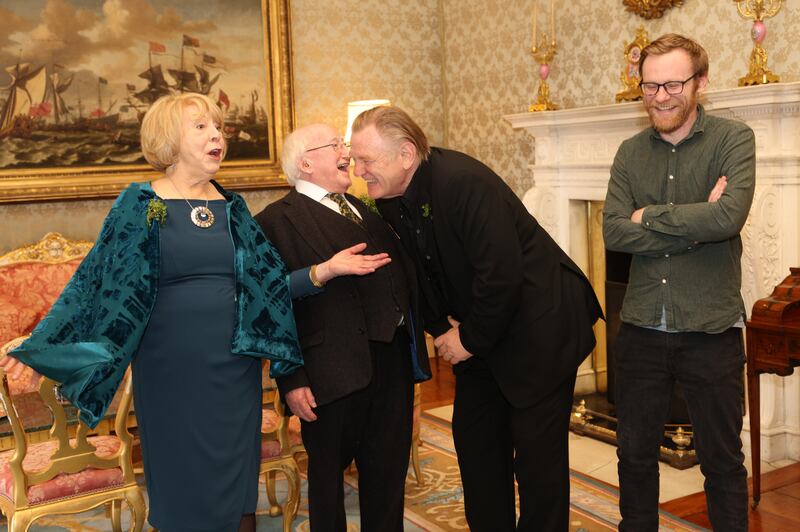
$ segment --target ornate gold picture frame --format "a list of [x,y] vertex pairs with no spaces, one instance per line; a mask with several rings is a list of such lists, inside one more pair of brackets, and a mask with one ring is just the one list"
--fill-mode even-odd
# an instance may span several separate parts
[[[79,0],[66,0],[60,4],[63,14],[45,11],[46,0],[14,0],[0,7],[0,49],[0,126],[0,203],[86,198],[113,197],[130,182],[151,179],[156,173],[139,154],[138,126],[149,104],[162,94],[179,91],[205,92],[225,110],[229,153],[216,179],[227,188],[241,190],[285,186],[278,159],[283,138],[294,126],[294,110],[292,80],[289,0],[207,0],[199,10],[180,0],[145,1],[146,13],[108,12]],[[123,0],[116,5],[122,10],[130,3]]]
[[646,19],[661,18],[666,10],[683,5],[683,0],[623,0],[626,10],[634,13]]

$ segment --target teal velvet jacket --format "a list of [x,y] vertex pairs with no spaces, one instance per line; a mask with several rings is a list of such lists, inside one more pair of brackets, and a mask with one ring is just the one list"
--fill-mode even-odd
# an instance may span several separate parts
[[[160,270],[160,252],[159,223],[154,219],[147,225],[147,212],[150,201],[158,198],[149,183],[134,183],[120,194],[105,220],[95,245],[83,261],[46,317],[39,323],[28,340],[10,354],[42,374],[62,384],[61,391],[81,412],[81,419],[92,428],[102,419],[139,345],[156,300]],[[271,376],[281,377],[291,373],[303,364],[298,342],[285,266],[281,258],[251,216],[244,201],[239,195],[225,191],[214,183],[226,199],[230,233],[233,244],[236,282],[236,319],[231,345],[231,353],[271,359]]]

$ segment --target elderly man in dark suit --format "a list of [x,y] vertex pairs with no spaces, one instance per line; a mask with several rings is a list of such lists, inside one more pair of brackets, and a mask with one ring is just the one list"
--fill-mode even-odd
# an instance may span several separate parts
[[[343,470],[355,459],[359,474],[359,494],[362,530],[402,531],[404,485],[410,451],[414,381],[429,378],[430,370],[417,304],[417,285],[413,265],[405,254],[395,233],[378,215],[345,191],[350,186],[348,149],[333,127],[317,123],[297,130],[285,138],[281,163],[293,190],[255,217],[290,269],[308,268],[311,281],[320,289],[317,293],[294,301],[294,311],[305,365],[293,374],[276,381],[291,411],[301,418],[303,443],[308,453],[309,505],[312,532],[346,530],[343,495]],[[375,254],[378,268],[361,276],[349,275],[336,277],[325,258],[346,250]],[[391,261],[380,260],[384,252]]]
[[[363,177],[384,218],[394,227],[408,253],[415,258],[422,289],[425,328],[436,337],[435,345],[456,374],[453,432],[461,471],[468,524],[473,531],[530,530],[568,530],[569,492],[567,431],[577,367],[596,344],[591,326],[602,314],[591,287],[581,271],[540,226],[501,178],[480,162],[459,152],[430,147],[423,132],[406,113],[395,107],[379,107],[361,114],[354,122],[351,153],[357,175]],[[520,515],[517,523],[514,500],[514,476],[519,485]]]

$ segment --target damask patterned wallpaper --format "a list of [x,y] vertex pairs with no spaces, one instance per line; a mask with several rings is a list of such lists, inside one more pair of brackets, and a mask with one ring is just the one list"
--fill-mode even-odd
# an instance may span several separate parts
[[[323,121],[345,129],[347,101],[387,97],[414,115],[433,143],[463,151],[480,159],[497,171],[520,196],[533,184],[527,167],[533,160],[531,141],[524,132],[512,130],[501,116],[526,111],[537,89],[537,67],[529,51],[533,0],[328,0],[291,0],[296,125]],[[746,72],[750,48],[749,23],[738,16],[734,4],[728,0],[686,0],[684,7],[669,10],[662,19],[648,21],[625,11],[621,0],[559,0],[556,20],[559,51],[551,70],[552,95],[564,108],[612,103],[618,89],[623,44],[634,37],[636,28],[643,23],[651,39],[667,31],[686,33],[698,39],[710,52],[711,89],[735,87],[738,78]],[[37,239],[48,230],[59,230],[73,238],[95,238],[111,200],[0,206],[3,231],[0,235],[0,253]],[[771,69],[786,81],[800,81],[800,52],[793,46],[800,23],[800,4],[789,0],[777,17],[767,20],[768,33],[766,43]],[[284,193],[272,190],[244,194],[254,212]],[[550,3],[540,0],[542,9]]]
[[384,98],[408,111],[418,122],[435,144],[441,144],[444,138],[442,61],[443,52],[438,0],[335,0],[324,2],[317,0],[292,0],[292,27],[296,114],[297,125],[301,126],[316,122],[327,122],[344,131],[347,119],[347,101]]
[[[520,196],[532,185],[527,165],[533,162],[530,140],[524,133],[513,130],[501,117],[505,114],[526,112],[535,95],[538,84],[537,65],[530,53],[532,0],[443,0],[447,145],[480,158],[503,177]],[[682,33],[697,39],[708,51],[710,58],[710,90],[737,87],[738,78],[747,73],[747,63],[752,45],[749,36],[750,22],[740,18],[733,3],[728,0],[686,0],[682,7],[669,10],[661,19],[647,20],[626,11],[621,0],[556,0],[556,31],[559,48],[550,76],[552,98],[563,107],[578,107],[613,103],[620,86],[619,75],[623,65],[622,52],[624,43],[633,39],[638,26],[643,24],[651,40],[666,32]],[[798,2],[789,1],[775,18],[767,19],[768,34],[764,44],[769,53],[769,67],[785,81],[800,81],[800,53],[796,45],[800,14]],[[548,11],[549,1],[540,0],[539,20],[542,24],[542,11]]]

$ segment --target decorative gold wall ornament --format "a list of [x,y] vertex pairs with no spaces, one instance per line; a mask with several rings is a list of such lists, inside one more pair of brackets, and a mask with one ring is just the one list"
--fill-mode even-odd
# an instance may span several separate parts
[[666,10],[683,5],[683,0],[623,0],[626,10],[634,13],[646,19],[661,18]]
[[616,102],[641,100],[643,96],[640,86],[641,78],[641,73],[639,69],[639,63],[642,49],[649,44],[647,33],[642,24],[637,30],[635,38],[629,43],[625,43],[623,53],[625,64],[621,72],[620,77],[623,87],[621,91],[616,94]]
[[755,45],[750,56],[749,70],[747,75],[739,79],[738,86],[745,86],[780,82],[780,77],[772,73],[767,66],[767,52],[761,45],[765,38],[767,31],[763,19],[773,17],[781,10],[783,0],[733,0],[737,5],[737,9],[740,16],[745,19],[750,18],[754,20],[751,30],[751,37]]
[[539,87],[537,93],[536,101],[529,106],[529,112],[535,112],[553,110],[560,108],[550,100],[550,92],[547,80],[550,70],[550,64],[557,52],[555,33],[554,0],[550,0],[550,22],[551,40],[546,32],[542,34],[540,41],[537,37],[537,21],[538,1],[534,0],[533,23],[532,43],[531,52],[539,66],[538,72],[540,79]]

